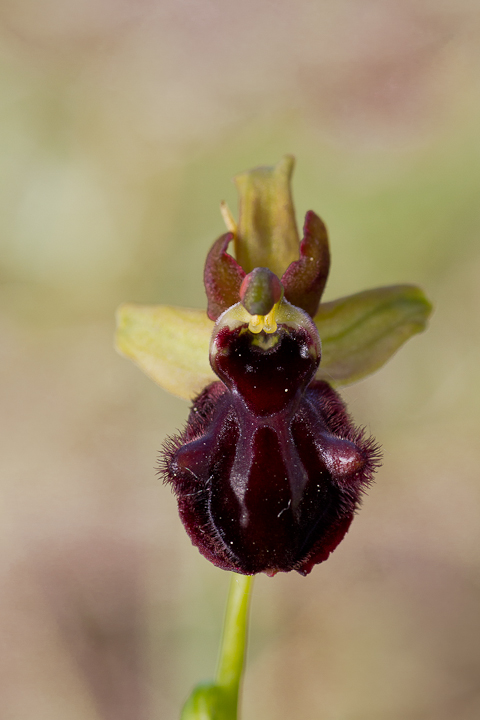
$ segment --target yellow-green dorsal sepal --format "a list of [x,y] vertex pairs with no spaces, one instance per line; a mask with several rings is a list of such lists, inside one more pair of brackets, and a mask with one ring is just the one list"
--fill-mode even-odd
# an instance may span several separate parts
[[257,267],[267,267],[280,278],[291,263],[299,258],[299,246],[300,240],[297,228],[290,184],[294,163],[294,156],[286,155],[274,167],[258,167],[237,175],[234,179],[239,195],[239,220],[235,232],[235,253],[237,261],[247,274]]

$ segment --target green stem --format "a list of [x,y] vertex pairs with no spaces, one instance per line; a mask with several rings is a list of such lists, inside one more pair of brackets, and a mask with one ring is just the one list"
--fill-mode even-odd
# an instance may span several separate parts
[[253,576],[233,574],[231,580],[224,623],[223,633],[216,677],[216,682],[229,694],[236,707],[238,702],[239,688],[243,672],[247,637],[248,613],[250,593],[253,582]]
[[181,720],[237,720],[239,692],[243,673],[247,635],[249,599],[253,581],[253,577],[236,574],[232,574],[228,598],[215,683],[202,683],[196,687],[185,704],[181,716]]

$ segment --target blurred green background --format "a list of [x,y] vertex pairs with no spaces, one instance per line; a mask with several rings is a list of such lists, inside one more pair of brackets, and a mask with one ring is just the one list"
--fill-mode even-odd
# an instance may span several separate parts
[[480,237],[480,6],[468,0],[261,1],[202,0],[3,0],[0,6],[1,159],[0,348],[1,361],[0,506],[0,720],[174,720],[192,685],[213,674],[228,579],[192,549],[177,516],[175,499],[154,472],[162,439],[183,425],[188,405],[164,393],[112,349],[114,310],[122,300],[205,307],[201,270],[208,247],[224,231],[219,211],[220,199],[237,208],[231,176],[254,165],[275,163],[286,151],[297,156],[294,187],[299,223],[307,209],[318,211],[329,227],[333,261],[326,299],[380,285],[413,281],[424,288],[436,307],[428,333],[413,339],[381,372],[344,392],[353,416],[376,436],[384,447],[384,464],[348,536],[331,558],[305,579],[295,574],[256,579],[244,704],[244,720],[476,720],[480,715],[479,375]]

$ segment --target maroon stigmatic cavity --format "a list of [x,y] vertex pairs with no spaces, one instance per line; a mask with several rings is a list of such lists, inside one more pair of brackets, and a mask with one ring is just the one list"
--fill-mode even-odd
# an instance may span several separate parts
[[[379,461],[378,445],[353,424],[340,397],[326,382],[314,379],[322,354],[317,329],[308,312],[284,300],[284,286],[267,268],[257,268],[247,276],[226,253],[229,238],[225,236],[212,249],[220,265],[209,269],[210,292],[206,281],[211,314],[217,317],[210,346],[210,364],[220,380],[207,386],[194,402],[184,432],[167,440],[163,450],[161,470],[177,496],[180,516],[191,539],[204,556],[220,568],[246,574],[295,571],[305,575],[332,552],[346,534],[364,490],[368,487]],[[328,246],[322,262],[316,263],[317,278],[302,258],[312,244],[307,225],[301,259],[288,268],[283,278],[290,282],[289,297],[295,295],[294,277],[301,278],[297,294],[307,307],[315,310],[326,279],[325,263],[329,263]],[[238,301],[219,314],[227,301]],[[315,217],[309,219],[323,233]]]

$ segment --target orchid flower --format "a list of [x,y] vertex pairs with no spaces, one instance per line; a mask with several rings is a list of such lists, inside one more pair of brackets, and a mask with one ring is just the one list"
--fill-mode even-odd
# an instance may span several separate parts
[[379,462],[380,452],[377,443],[352,421],[336,388],[363,378],[381,367],[408,338],[424,329],[431,308],[422,291],[411,284],[371,289],[332,302],[320,303],[331,263],[326,226],[313,211],[307,212],[301,241],[298,234],[290,186],[294,160],[287,155],[275,167],[260,167],[235,177],[240,197],[238,224],[224,203],[221,208],[229,231],[215,242],[207,257],[204,274],[208,311],[162,306],[122,305],[118,312],[117,348],[163,388],[193,402],[185,430],[165,442],[161,463],[162,474],[177,496],[180,516],[193,543],[214,565],[246,575],[295,570],[304,575],[328,556],[346,534],[355,512]]

